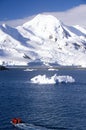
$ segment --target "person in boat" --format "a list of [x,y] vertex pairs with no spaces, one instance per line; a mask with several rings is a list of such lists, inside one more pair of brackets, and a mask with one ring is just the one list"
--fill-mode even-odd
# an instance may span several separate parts
[[23,121],[19,118],[13,118],[12,121],[13,124],[23,123],[21,122]]

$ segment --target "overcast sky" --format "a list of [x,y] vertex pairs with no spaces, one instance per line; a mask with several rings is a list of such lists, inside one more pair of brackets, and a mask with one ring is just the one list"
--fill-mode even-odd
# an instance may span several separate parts
[[77,25],[75,24],[86,26],[86,0],[0,0],[0,24],[6,23],[7,24],[11,26],[17,26],[23,24],[25,22],[26,22],[32,18],[36,15],[40,13],[49,14],[51,14],[55,16],[65,24],[70,25]]

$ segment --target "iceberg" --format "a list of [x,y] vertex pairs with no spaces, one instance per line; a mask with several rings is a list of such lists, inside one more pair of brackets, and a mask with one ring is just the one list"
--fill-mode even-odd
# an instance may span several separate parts
[[48,77],[45,75],[38,75],[32,78],[31,79],[31,83],[42,84],[50,84],[63,83],[71,83],[75,82],[75,79],[71,76],[67,75],[57,76],[56,74],[52,75],[54,76]]

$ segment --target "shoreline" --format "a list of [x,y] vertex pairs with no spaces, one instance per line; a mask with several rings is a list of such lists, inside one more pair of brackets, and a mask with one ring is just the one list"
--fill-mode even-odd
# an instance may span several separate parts
[[37,70],[44,69],[86,69],[86,67],[76,66],[33,66],[35,67],[31,66],[33,67],[29,66],[4,66],[9,69],[12,68],[19,68],[32,69],[39,69]]

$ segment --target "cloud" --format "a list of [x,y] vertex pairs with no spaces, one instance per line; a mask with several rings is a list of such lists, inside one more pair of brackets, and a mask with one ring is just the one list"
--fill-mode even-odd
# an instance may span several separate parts
[[[69,25],[77,25],[77,24],[82,26],[86,26],[86,4],[82,5],[80,5],[69,10],[62,12],[45,12],[41,14],[49,14],[53,15],[63,22],[64,24]],[[35,15],[32,16],[31,16],[24,18],[15,20],[5,21],[0,22],[0,24],[5,23],[11,26],[17,26],[21,25],[26,22],[32,19]]]
[[86,26],[86,3],[85,5],[81,5],[73,8],[64,12],[59,12],[45,13],[46,14],[51,14],[55,16],[64,23],[68,25],[74,25],[78,24],[79,25]]
[[2,24],[6,24],[14,27],[19,26],[26,22],[30,20],[34,17],[36,16],[34,15],[32,16],[30,16],[25,18],[12,20],[6,20],[8,21],[4,20],[6,21],[2,21],[1,20],[0,25]]

